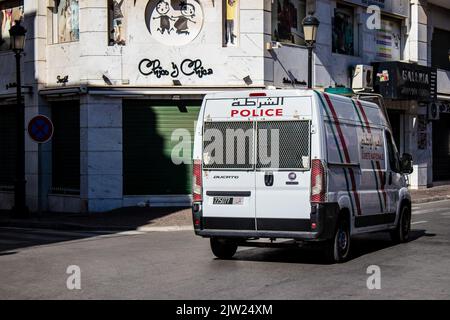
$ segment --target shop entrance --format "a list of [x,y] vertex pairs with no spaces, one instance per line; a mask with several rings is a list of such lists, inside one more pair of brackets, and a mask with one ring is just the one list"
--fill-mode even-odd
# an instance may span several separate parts
[[402,153],[404,149],[404,137],[403,133],[404,129],[403,122],[404,117],[401,115],[405,114],[401,111],[397,110],[388,110],[388,114],[389,118],[392,128],[393,137],[397,147],[400,153]]
[[450,181],[450,113],[440,113],[440,120],[433,122],[433,181]]

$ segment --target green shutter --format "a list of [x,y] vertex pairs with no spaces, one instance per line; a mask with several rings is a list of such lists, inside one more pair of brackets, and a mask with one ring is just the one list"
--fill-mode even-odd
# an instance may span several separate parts
[[149,102],[145,104],[131,101],[124,103],[123,113],[124,173],[124,195],[183,195],[191,193],[192,169],[191,163],[177,165],[172,162],[172,153],[175,147],[181,141],[172,141],[172,134],[178,129],[183,129],[190,133],[190,138],[187,158],[192,159],[192,150],[194,125],[199,113],[201,102],[184,101],[168,103],[164,102]]

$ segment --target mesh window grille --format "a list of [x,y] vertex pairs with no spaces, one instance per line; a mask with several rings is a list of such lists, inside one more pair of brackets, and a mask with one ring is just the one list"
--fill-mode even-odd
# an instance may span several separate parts
[[272,122],[258,122],[257,126],[258,130],[258,159],[257,168],[264,169],[299,169],[304,170],[310,168],[310,121],[274,121]]
[[204,149],[203,153],[204,169],[227,169],[250,170],[254,168],[253,144],[254,142],[254,122],[206,122],[204,128]]
[[[273,121],[271,122],[206,122],[204,128],[203,155],[204,169],[242,170],[265,169],[279,169],[283,170],[292,169],[308,170],[310,166],[310,121]],[[255,150],[257,154],[257,162],[254,156]],[[256,140],[256,148],[253,147]]]

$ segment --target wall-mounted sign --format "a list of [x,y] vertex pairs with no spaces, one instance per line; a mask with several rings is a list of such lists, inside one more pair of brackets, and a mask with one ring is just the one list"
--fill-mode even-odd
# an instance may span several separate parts
[[150,0],[147,5],[145,12],[145,18],[147,27],[153,38],[163,44],[170,46],[180,46],[185,45],[191,42],[197,37],[201,30],[203,25],[203,11],[199,1],[195,0],[174,1],[168,0]]
[[401,32],[400,23],[382,18],[381,23],[381,29],[376,31],[376,59],[379,61],[396,61],[401,60]]
[[42,115],[39,115],[30,120],[28,127],[28,133],[31,139],[36,142],[42,144],[47,142],[51,140],[54,131],[54,127],[52,121],[48,118]]
[[448,103],[441,103],[439,107],[439,109],[440,113],[450,113],[450,104]]
[[427,148],[428,141],[427,124],[427,120],[425,115],[419,115],[418,118],[418,124],[417,143],[418,149],[422,150],[426,150]]
[[[375,78],[375,91],[385,97],[396,100],[416,100],[426,102],[435,101],[437,97],[436,91],[437,73],[436,69],[424,66],[398,62],[381,62],[379,63],[374,63],[374,69],[379,76]],[[388,74],[388,78],[379,75]]]
[[179,65],[172,61],[170,69],[164,66],[159,59],[143,59],[139,64],[138,68],[140,73],[145,76],[150,76],[152,75],[159,79],[166,77],[170,77],[175,79],[182,75],[189,77],[192,76],[200,78],[206,77],[214,74],[213,70],[204,66],[202,60],[198,59],[185,59]]
[[365,6],[365,7],[369,6],[374,5],[378,6],[381,10],[381,11],[405,17],[408,17],[409,4],[409,0],[344,0],[344,1],[358,5]]

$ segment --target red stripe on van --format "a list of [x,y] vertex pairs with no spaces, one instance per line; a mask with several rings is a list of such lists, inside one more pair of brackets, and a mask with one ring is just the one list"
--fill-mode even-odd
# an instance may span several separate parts
[[337,115],[334,107],[329,96],[330,95],[328,95],[324,93],[326,100],[330,110],[332,113],[334,120],[334,122],[336,126],[342,146],[346,160],[347,163],[351,163],[346,143],[340,124],[339,119]]
[[358,215],[362,215],[362,211],[361,208],[359,195],[356,188],[356,183],[355,176],[353,170],[354,169],[349,168],[349,171],[352,183],[352,190],[354,194],[356,206],[357,206]]
[[359,100],[356,100],[358,106],[361,111],[361,113],[364,119],[366,127],[367,127],[368,133],[371,133],[371,129],[370,124],[369,122],[363,106]]
[[[328,94],[324,93],[327,103],[331,112],[333,116],[335,125],[338,132],[339,136],[347,163],[351,163],[351,160],[346,143],[340,124],[336,111]],[[359,196],[356,186],[356,182],[355,177],[353,170],[350,167],[349,171],[351,179],[352,186],[352,190],[354,194],[355,202],[357,207],[358,215],[362,214]]]
[[386,208],[387,202],[387,197],[385,189],[386,180],[384,174],[383,176],[383,172],[381,170],[381,166],[379,161],[376,161],[376,164],[380,179],[380,186],[383,196],[385,204],[385,208]]

